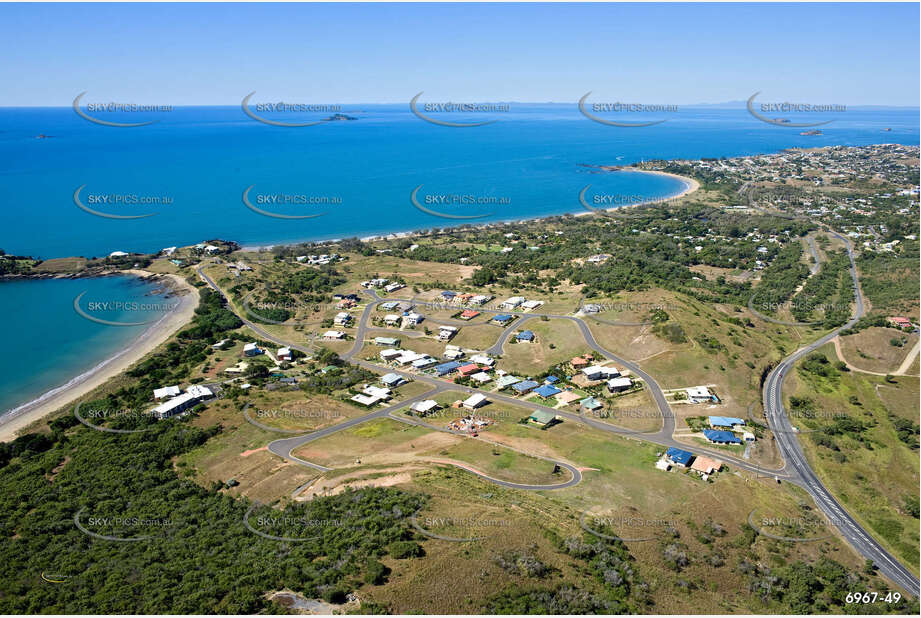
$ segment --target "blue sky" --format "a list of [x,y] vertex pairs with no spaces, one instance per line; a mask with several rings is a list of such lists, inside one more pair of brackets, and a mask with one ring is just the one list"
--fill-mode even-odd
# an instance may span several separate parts
[[919,4],[817,4],[337,4],[0,4],[0,106],[66,106],[83,90],[91,100],[181,105],[210,104],[236,105],[247,92],[258,91],[258,100],[337,103],[405,102],[421,90],[426,100],[570,102],[593,90],[592,99],[684,104],[743,100],[758,90],[766,100],[863,105],[919,105]]

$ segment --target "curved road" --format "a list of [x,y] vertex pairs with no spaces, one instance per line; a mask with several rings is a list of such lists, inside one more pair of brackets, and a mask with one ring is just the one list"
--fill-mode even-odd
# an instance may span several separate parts
[[863,314],[865,310],[859,284],[852,245],[846,237],[833,233],[838,238],[846,243],[851,266],[850,270],[856,305],[855,315],[845,324],[814,342],[800,349],[781,361],[766,379],[763,392],[763,401],[766,418],[775,435],[779,449],[787,464],[802,480],[802,485],[830,521],[834,523],[846,540],[865,557],[873,561],[883,574],[914,596],[919,596],[919,579],[901,564],[855,521],[825,487],[814,472],[805,457],[795,432],[784,410],[782,392],[783,382],[797,361],[834,339],[840,331],[852,327]]
[[[720,459],[747,471],[786,480],[802,486],[858,552],[876,563],[881,572],[913,595],[918,596],[918,579],[904,567],[848,515],[815,475],[805,458],[782,405],[782,382],[795,362],[837,336],[838,332],[853,325],[864,311],[851,244],[844,236],[831,232],[846,243],[851,263],[851,273],[857,306],[856,315],[846,324],[783,360],[766,378],[763,394],[765,414],[784,460],[783,468],[768,469],[716,451],[695,447],[695,451]],[[376,306],[385,301],[372,290],[365,290],[372,300],[365,308],[357,325],[354,346],[341,357],[369,370],[394,372],[408,378],[430,384],[433,388],[422,395],[305,436],[278,440],[268,445],[271,451],[289,460],[317,467],[289,455],[293,448],[371,419],[389,415],[390,412],[442,391],[451,390],[473,393],[483,392],[491,398],[534,410],[546,410],[571,421],[583,423],[596,429],[668,447],[687,449],[688,445],[674,439],[675,418],[658,383],[636,364],[613,354],[598,344],[586,323],[581,319],[566,315],[531,313],[521,316],[503,331],[500,339],[489,351],[499,350],[513,331],[529,319],[544,316],[554,319],[572,320],[577,324],[588,345],[607,358],[619,363],[645,381],[663,418],[663,427],[658,432],[646,433],[622,428],[594,419],[495,392],[487,392],[420,374],[414,374],[361,360],[352,360],[363,347],[369,317]],[[276,338],[242,316],[238,316],[250,328],[269,341],[304,351],[303,347]],[[226,297],[223,291],[198,267],[197,272],[213,288]],[[480,312],[499,313],[504,312],[483,308]]]

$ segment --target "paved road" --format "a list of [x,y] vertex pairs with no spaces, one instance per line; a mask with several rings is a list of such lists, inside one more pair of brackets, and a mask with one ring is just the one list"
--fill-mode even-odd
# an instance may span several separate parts
[[798,350],[780,362],[768,376],[764,384],[763,401],[768,423],[775,435],[779,449],[787,464],[802,480],[802,485],[823,512],[836,526],[844,537],[861,555],[872,560],[883,574],[905,590],[915,596],[919,595],[919,579],[902,565],[854,520],[823,485],[806,460],[796,434],[784,410],[782,394],[783,382],[797,361],[835,338],[839,331],[851,327],[865,312],[863,301],[860,291],[853,251],[850,241],[838,234],[833,234],[846,243],[851,265],[850,269],[856,304],[855,315],[846,324],[816,341]]
[[[803,487],[857,551],[877,564],[881,572],[913,595],[918,596],[918,579],[900,564],[848,515],[818,479],[807,462],[783,409],[781,392],[783,380],[796,361],[838,335],[836,330],[785,359],[771,372],[765,382],[763,396],[766,416],[785,462],[781,469],[768,469],[720,452],[693,446],[694,451],[722,460],[744,470],[789,481]],[[392,371],[414,380],[429,383],[434,389],[418,397],[326,429],[300,438],[290,438],[273,442],[269,449],[277,453],[298,439],[304,443],[385,414],[442,391],[482,392],[493,399],[534,410],[548,410],[561,417],[576,422],[580,422],[599,430],[670,447],[687,449],[688,445],[674,440],[675,418],[658,383],[635,363],[618,357],[599,345],[584,320],[572,316],[528,312],[526,319],[543,316],[575,321],[589,346],[606,357],[624,366],[646,383],[663,418],[663,428],[657,432],[639,432],[614,426],[608,423],[499,393],[482,391],[420,374],[413,374],[397,369],[386,368],[361,360],[352,362],[373,371]],[[367,329],[367,320],[378,303],[385,302],[372,290],[366,290],[372,300],[365,308],[357,327],[354,346],[342,357],[349,361],[361,350]],[[852,248],[846,237],[833,233],[847,244],[857,307],[856,316],[838,330],[850,327],[864,313]],[[241,317],[245,324],[266,339],[304,351],[302,347],[275,338],[254,324]],[[502,332],[505,338],[524,321],[519,319]],[[224,294],[199,268],[198,272],[213,288]],[[480,312],[499,313],[503,311],[482,308]],[[282,456],[298,461],[290,456],[293,446]]]

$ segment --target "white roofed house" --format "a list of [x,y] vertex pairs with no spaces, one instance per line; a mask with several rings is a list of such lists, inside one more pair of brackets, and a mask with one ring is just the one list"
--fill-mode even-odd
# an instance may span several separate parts
[[244,356],[256,356],[262,354],[263,352],[258,346],[256,342],[252,342],[244,345],[243,350]]
[[335,330],[330,330],[323,333],[323,338],[327,340],[340,340],[345,338],[346,333],[341,331]]
[[458,331],[458,328],[453,326],[439,326],[439,340],[444,341],[448,341],[456,335]]
[[420,415],[425,415],[435,411],[440,407],[435,400],[424,400],[415,403],[410,406],[410,409]]
[[396,314],[387,314],[384,319],[385,324],[392,326],[396,325],[400,323],[402,318]]
[[414,312],[410,312],[406,317],[406,322],[410,325],[418,325],[424,320],[424,316],[418,313]]
[[491,367],[495,363],[494,359],[486,355],[478,354],[471,357],[470,360],[473,364],[474,363]]
[[382,360],[387,361],[391,361],[399,357],[403,354],[403,351],[398,349],[388,349],[380,352],[380,356]]
[[476,409],[485,405],[488,403],[488,399],[484,395],[477,393],[467,399],[463,401],[463,407],[469,409]]
[[703,386],[698,386],[685,389],[688,400],[693,403],[703,403],[713,401],[713,397],[707,387]]
[[501,303],[501,307],[508,309],[514,309],[526,301],[524,297],[517,296],[509,298]]
[[349,324],[352,320],[352,316],[345,312],[339,312],[334,318],[334,324],[340,326],[345,326]]
[[277,360],[282,361],[289,361],[293,360],[293,355],[291,349],[288,347],[282,347],[277,350],[276,355]]
[[167,397],[174,397],[180,394],[180,389],[177,384],[173,386],[164,387],[153,390],[153,396],[155,400],[159,400],[163,399]]

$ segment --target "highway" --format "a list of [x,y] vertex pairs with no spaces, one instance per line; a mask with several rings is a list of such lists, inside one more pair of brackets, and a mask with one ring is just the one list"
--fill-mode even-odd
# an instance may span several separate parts
[[784,410],[782,392],[783,382],[797,361],[834,339],[840,331],[852,327],[865,312],[862,294],[860,290],[853,250],[849,239],[834,232],[836,237],[845,242],[850,260],[850,270],[856,305],[855,314],[847,323],[816,341],[798,350],[780,362],[770,373],[764,383],[763,402],[767,420],[775,435],[778,447],[786,463],[801,480],[800,484],[813,498],[818,506],[844,537],[861,555],[873,561],[884,575],[914,596],[919,595],[919,580],[884,548],[854,520],[823,485],[806,460],[796,434]]
[[[806,460],[782,404],[782,384],[789,371],[798,360],[833,339],[839,331],[850,327],[864,314],[864,308],[851,244],[844,236],[831,232],[847,244],[856,303],[856,313],[848,323],[795,352],[780,362],[766,378],[763,393],[765,415],[784,461],[783,467],[778,469],[765,468],[721,452],[695,446],[691,448],[694,452],[722,460],[738,468],[760,475],[785,480],[803,487],[849,543],[864,557],[873,560],[883,574],[912,595],[919,596],[919,580],[892,556],[847,513],[818,479]],[[536,402],[456,384],[427,375],[411,373],[354,358],[362,349],[367,331],[375,329],[366,325],[377,304],[385,301],[372,290],[365,290],[372,299],[365,307],[356,326],[355,343],[341,358],[376,372],[394,372],[406,378],[430,384],[432,389],[419,396],[322,430],[303,436],[278,440],[268,445],[271,451],[289,460],[317,468],[319,466],[291,457],[291,451],[301,445],[374,418],[389,416],[391,412],[446,390],[486,394],[491,399],[534,410],[547,410],[567,420],[584,424],[598,430],[669,447],[689,449],[688,445],[674,439],[675,418],[662,390],[654,378],[634,363],[613,354],[598,344],[586,323],[580,318],[566,315],[535,313],[520,314],[508,327],[504,328],[496,344],[489,348],[488,353],[499,354],[511,333],[529,320],[544,317],[575,321],[587,344],[597,352],[623,366],[645,382],[663,420],[663,427],[657,432],[640,432],[623,428],[592,418],[542,405]],[[238,316],[252,330],[267,340],[309,353],[309,349],[275,337],[242,316]],[[225,293],[200,268],[196,270],[202,278],[230,302]],[[509,313],[504,311],[480,308],[481,313]],[[411,299],[387,298],[391,300],[415,301]]]

